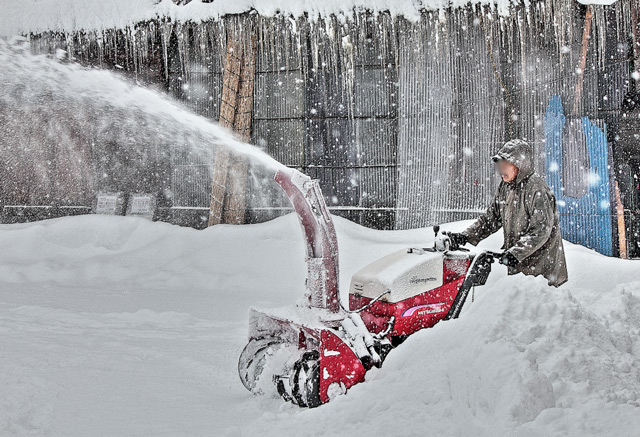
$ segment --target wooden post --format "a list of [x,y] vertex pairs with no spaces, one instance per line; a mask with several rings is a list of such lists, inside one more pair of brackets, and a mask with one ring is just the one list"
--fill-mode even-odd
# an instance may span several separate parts
[[586,60],[591,30],[592,14],[592,10],[591,5],[587,5],[586,8],[584,29],[583,30],[582,42],[580,60],[579,66],[580,72],[577,79],[574,98],[573,116],[577,116],[582,93],[584,79],[586,64]]
[[[236,31],[229,31],[227,38],[227,48],[224,72],[223,75],[223,84],[219,122],[221,126],[232,129],[235,116],[235,109],[239,83],[241,59],[240,60],[241,52],[237,43]],[[226,188],[230,157],[230,151],[225,147],[219,147],[216,149],[215,160],[212,175],[212,183],[210,205],[209,226],[222,223],[224,200]]]
[[615,181],[615,185],[616,207],[618,228],[619,248],[619,252],[620,258],[628,258],[627,244],[625,223],[624,216],[624,208],[622,204],[621,199],[618,181]]
[[[243,51],[235,116],[233,130],[242,141],[250,142],[255,70],[256,43],[254,36],[249,36],[243,43]],[[229,168],[228,182],[225,194],[225,202],[224,219],[225,223],[240,224],[244,223],[246,199],[248,164],[247,158],[243,156],[233,156]]]
[[[226,57],[223,78],[223,85],[219,124],[233,130],[243,142],[249,141],[250,137],[255,68],[255,36],[243,34],[240,28],[235,26],[228,31]],[[246,158],[232,155],[229,149],[221,147],[216,150],[215,164],[213,169],[210,207],[209,226],[221,223],[243,224],[245,214],[247,174],[248,164]]]

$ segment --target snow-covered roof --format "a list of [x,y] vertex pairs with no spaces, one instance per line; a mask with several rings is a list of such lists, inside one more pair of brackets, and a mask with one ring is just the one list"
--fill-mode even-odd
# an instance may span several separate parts
[[312,17],[332,15],[350,15],[355,10],[383,11],[409,18],[418,18],[422,10],[436,10],[452,7],[460,7],[470,3],[492,5],[500,13],[505,15],[512,0],[216,0],[210,3],[204,3],[200,0],[194,0],[185,5],[177,5],[171,0],[0,0],[0,35],[9,35],[55,31],[98,30],[113,28],[123,28],[142,21],[159,17],[168,17],[176,21],[200,21],[253,10],[264,16],[283,14],[297,16],[307,13]]

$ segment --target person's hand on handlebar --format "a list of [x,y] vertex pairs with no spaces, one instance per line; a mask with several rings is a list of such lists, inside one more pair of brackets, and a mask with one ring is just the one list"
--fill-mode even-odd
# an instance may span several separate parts
[[501,265],[502,264],[508,267],[516,266],[519,262],[515,256],[511,253],[512,252],[507,251],[502,254],[502,255],[499,261]]
[[457,233],[444,231],[441,233],[447,236],[448,236],[451,242],[453,247],[457,247],[464,246],[468,241],[468,240],[467,236],[461,233]]

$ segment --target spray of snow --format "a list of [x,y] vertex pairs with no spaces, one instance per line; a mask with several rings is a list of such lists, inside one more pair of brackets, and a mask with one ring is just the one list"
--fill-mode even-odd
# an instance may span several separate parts
[[[87,204],[98,190],[156,190],[161,187],[166,198],[172,197],[170,162],[186,160],[200,164],[205,173],[212,170],[217,150],[223,148],[235,156],[244,156],[249,163],[249,175],[243,174],[236,177],[247,178],[253,186],[267,186],[282,165],[259,149],[236,140],[231,132],[208,119],[194,114],[162,93],[127,82],[111,72],[83,67],[77,64],[62,64],[54,57],[31,54],[28,42],[21,38],[15,38],[10,41],[0,40],[0,81],[7,91],[0,94],[0,153],[5,161],[0,173],[3,180],[3,193],[13,202],[32,204],[46,198],[71,204]],[[251,190],[251,200],[264,205],[262,190]]]
[[[4,67],[0,71],[0,79],[10,92],[1,94],[2,103],[12,108],[38,106],[41,111],[48,111],[48,103],[56,107],[79,108],[103,113],[98,122],[119,120],[124,123],[142,117],[130,131],[141,130],[149,141],[165,141],[169,144],[181,143],[180,135],[189,132],[200,135],[203,141],[193,150],[198,154],[215,147],[228,147],[232,153],[242,154],[274,171],[284,166],[255,147],[239,141],[227,130],[204,118],[196,115],[165,95],[127,82],[110,72],[96,69],[88,69],[75,64],[60,64],[45,56],[29,54],[29,45],[24,39],[14,38],[8,42],[0,38],[0,61]],[[123,111],[119,117],[114,115],[119,111]],[[83,128],[92,128],[88,122]],[[28,119],[21,122],[28,123]]]

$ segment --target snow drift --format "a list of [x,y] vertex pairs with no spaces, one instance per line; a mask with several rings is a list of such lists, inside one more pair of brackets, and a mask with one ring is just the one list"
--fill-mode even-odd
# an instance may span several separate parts
[[[127,217],[80,216],[26,224],[0,226],[0,376],[0,434],[109,435],[130,434],[213,435],[347,435],[356,433],[374,435],[440,433],[446,435],[563,435],[634,434],[640,424],[640,262],[608,258],[565,241],[570,280],[559,289],[548,288],[544,279],[519,276],[507,277],[504,267],[496,265],[487,285],[476,289],[474,302],[469,299],[459,320],[443,322],[414,336],[389,356],[382,369],[367,374],[367,381],[323,407],[307,411],[275,399],[251,396],[236,375],[236,360],[246,341],[247,308],[289,305],[302,295],[305,271],[303,243],[296,217],[289,215],[264,224],[238,227],[222,225],[199,231]],[[339,237],[342,287],[345,291],[352,273],[380,256],[408,245],[431,243],[433,233],[427,229],[407,231],[373,231],[334,217]],[[483,243],[489,248],[498,249],[500,237],[495,235]],[[466,223],[445,224],[444,230],[462,229]]]

